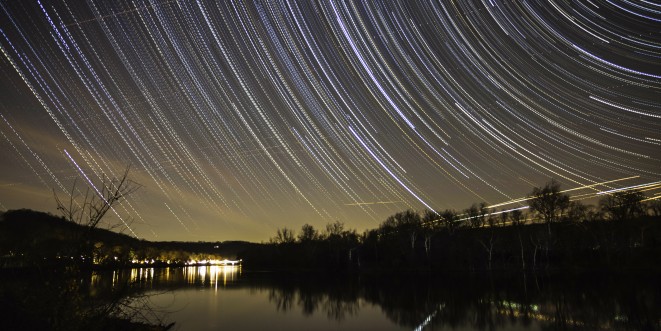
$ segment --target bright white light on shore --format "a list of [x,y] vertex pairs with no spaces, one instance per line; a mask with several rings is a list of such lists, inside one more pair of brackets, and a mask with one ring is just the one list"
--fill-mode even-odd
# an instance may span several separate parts
[[184,264],[187,265],[211,265],[228,266],[232,266],[241,264],[242,260],[231,260],[225,259],[221,260],[215,259],[211,259],[209,260],[189,260]]

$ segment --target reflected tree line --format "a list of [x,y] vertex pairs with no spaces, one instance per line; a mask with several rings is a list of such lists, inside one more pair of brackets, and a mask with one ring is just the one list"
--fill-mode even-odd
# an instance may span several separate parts
[[452,328],[471,328],[483,330],[510,329],[514,324],[526,328],[536,323],[542,330],[570,329],[587,330],[607,329],[628,330],[656,330],[661,328],[661,313],[659,309],[659,284],[653,277],[641,275],[615,276],[605,276],[601,274],[585,274],[579,277],[550,276],[546,274],[485,275],[391,274],[387,277],[371,275],[345,275],[331,279],[323,276],[316,277],[289,275],[271,276],[249,281],[249,286],[269,292],[269,300],[281,311],[299,311],[305,315],[323,313],[331,320],[342,321],[356,314],[367,305],[377,305],[392,322],[408,328],[429,330]]
[[647,197],[641,190],[624,190],[605,193],[597,206],[583,204],[579,201],[572,201],[568,195],[562,192],[559,183],[552,181],[541,187],[535,186],[521,207],[497,210],[484,203],[474,204],[460,212],[450,209],[439,211],[424,210],[420,212],[408,209],[390,216],[375,229],[368,230],[360,234],[338,222],[330,223],[321,231],[306,223],[298,233],[289,228],[280,228],[268,243],[252,247],[241,254],[248,267],[275,269],[330,269],[334,270],[405,269],[480,271],[499,270],[580,269],[657,269],[661,258],[661,200],[656,197]]
[[[248,289],[266,294],[274,309],[284,313],[300,313],[306,316],[321,314],[330,320],[341,323],[364,312],[366,308],[374,306],[395,324],[414,330],[457,329],[503,330],[528,328],[544,330],[572,329],[577,330],[657,330],[661,328],[661,286],[656,275],[637,273],[616,274],[584,273],[579,276],[540,272],[536,273],[380,273],[291,273],[287,272],[257,273],[233,271],[234,275],[228,283],[220,285],[223,290]],[[135,298],[145,298],[144,291],[152,293],[191,287],[216,288],[208,266],[171,269],[145,268],[114,272],[102,271],[80,281],[82,288],[92,297],[105,296],[123,287],[117,284],[130,281],[136,277],[140,278],[131,294]]]

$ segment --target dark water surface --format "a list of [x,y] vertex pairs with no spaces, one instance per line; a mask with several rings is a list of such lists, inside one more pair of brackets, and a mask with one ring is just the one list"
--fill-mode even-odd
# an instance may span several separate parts
[[94,273],[91,288],[102,291],[127,281],[149,293],[149,301],[155,309],[165,312],[166,321],[175,322],[177,330],[565,330],[661,330],[661,297],[659,277],[642,274],[586,274],[579,276],[545,275],[537,274],[487,275],[390,274],[332,275],[317,273],[291,273],[247,272],[238,267],[202,266],[197,267],[154,269],[148,268]]

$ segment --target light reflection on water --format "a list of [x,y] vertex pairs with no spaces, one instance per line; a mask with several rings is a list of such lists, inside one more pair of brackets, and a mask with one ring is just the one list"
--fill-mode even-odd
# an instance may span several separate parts
[[659,283],[644,277],[596,277],[558,279],[557,277],[519,276],[502,278],[480,277],[474,278],[449,278],[436,275],[397,275],[383,276],[262,273],[244,273],[240,266],[191,266],[178,268],[140,268],[92,276],[92,287],[115,286],[128,283],[153,295],[150,300],[156,308],[168,311],[167,320],[176,322],[179,330],[216,330],[220,329],[247,330],[281,329],[292,330],[474,330],[549,330],[570,328],[577,330],[661,330],[661,295]]
[[124,270],[113,270],[111,276],[105,271],[93,272],[91,276],[91,283],[93,287],[103,287],[108,278],[112,280],[111,287],[114,288],[128,284],[144,288],[149,288],[165,284],[180,285],[202,285],[217,288],[219,286],[225,286],[237,280],[241,273],[241,266],[221,265],[202,265],[198,266],[191,266],[171,268],[136,268]]
[[[195,284],[199,282],[209,285],[217,289],[220,282],[222,286],[226,286],[228,282],[233,282],[241,272],[241,266],[228,266],[213,265],[209,266],[189,266],[183,268],[183,272],[189,284]],[[167,278],[169,274],[169,268],[166,276]]]
[[130,281],[133,283],[139,282],[140,283],[146,282],[147,283],[153,282],[154,274],[154,268],[133,268],[135,269],[131,269]]

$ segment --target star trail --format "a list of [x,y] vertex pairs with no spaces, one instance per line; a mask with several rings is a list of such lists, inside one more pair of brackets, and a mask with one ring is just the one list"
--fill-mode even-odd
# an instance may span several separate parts
[[329,1],[86,0],[0,0],[0,146],[4,155],[0,170],[0,209],[30,208],[55,212],[53,193],[66,194],[74,181],[93,185],[105,175],[119,177],[130,163],[132,179],[143,186],[109,215],[122,223],[126,233],[148,239],[185,240],[265,240],[279,227],[299,228],[306,222],[318,228],[337,220],[359,230],[375,227],[389,215],[405,209],[460,210],[480,201],[504,209],[518,209],[531,188],[554,178],[580,200],[627,187],[643,187],[652,199],[661,193],[661,5],[648,1]]

